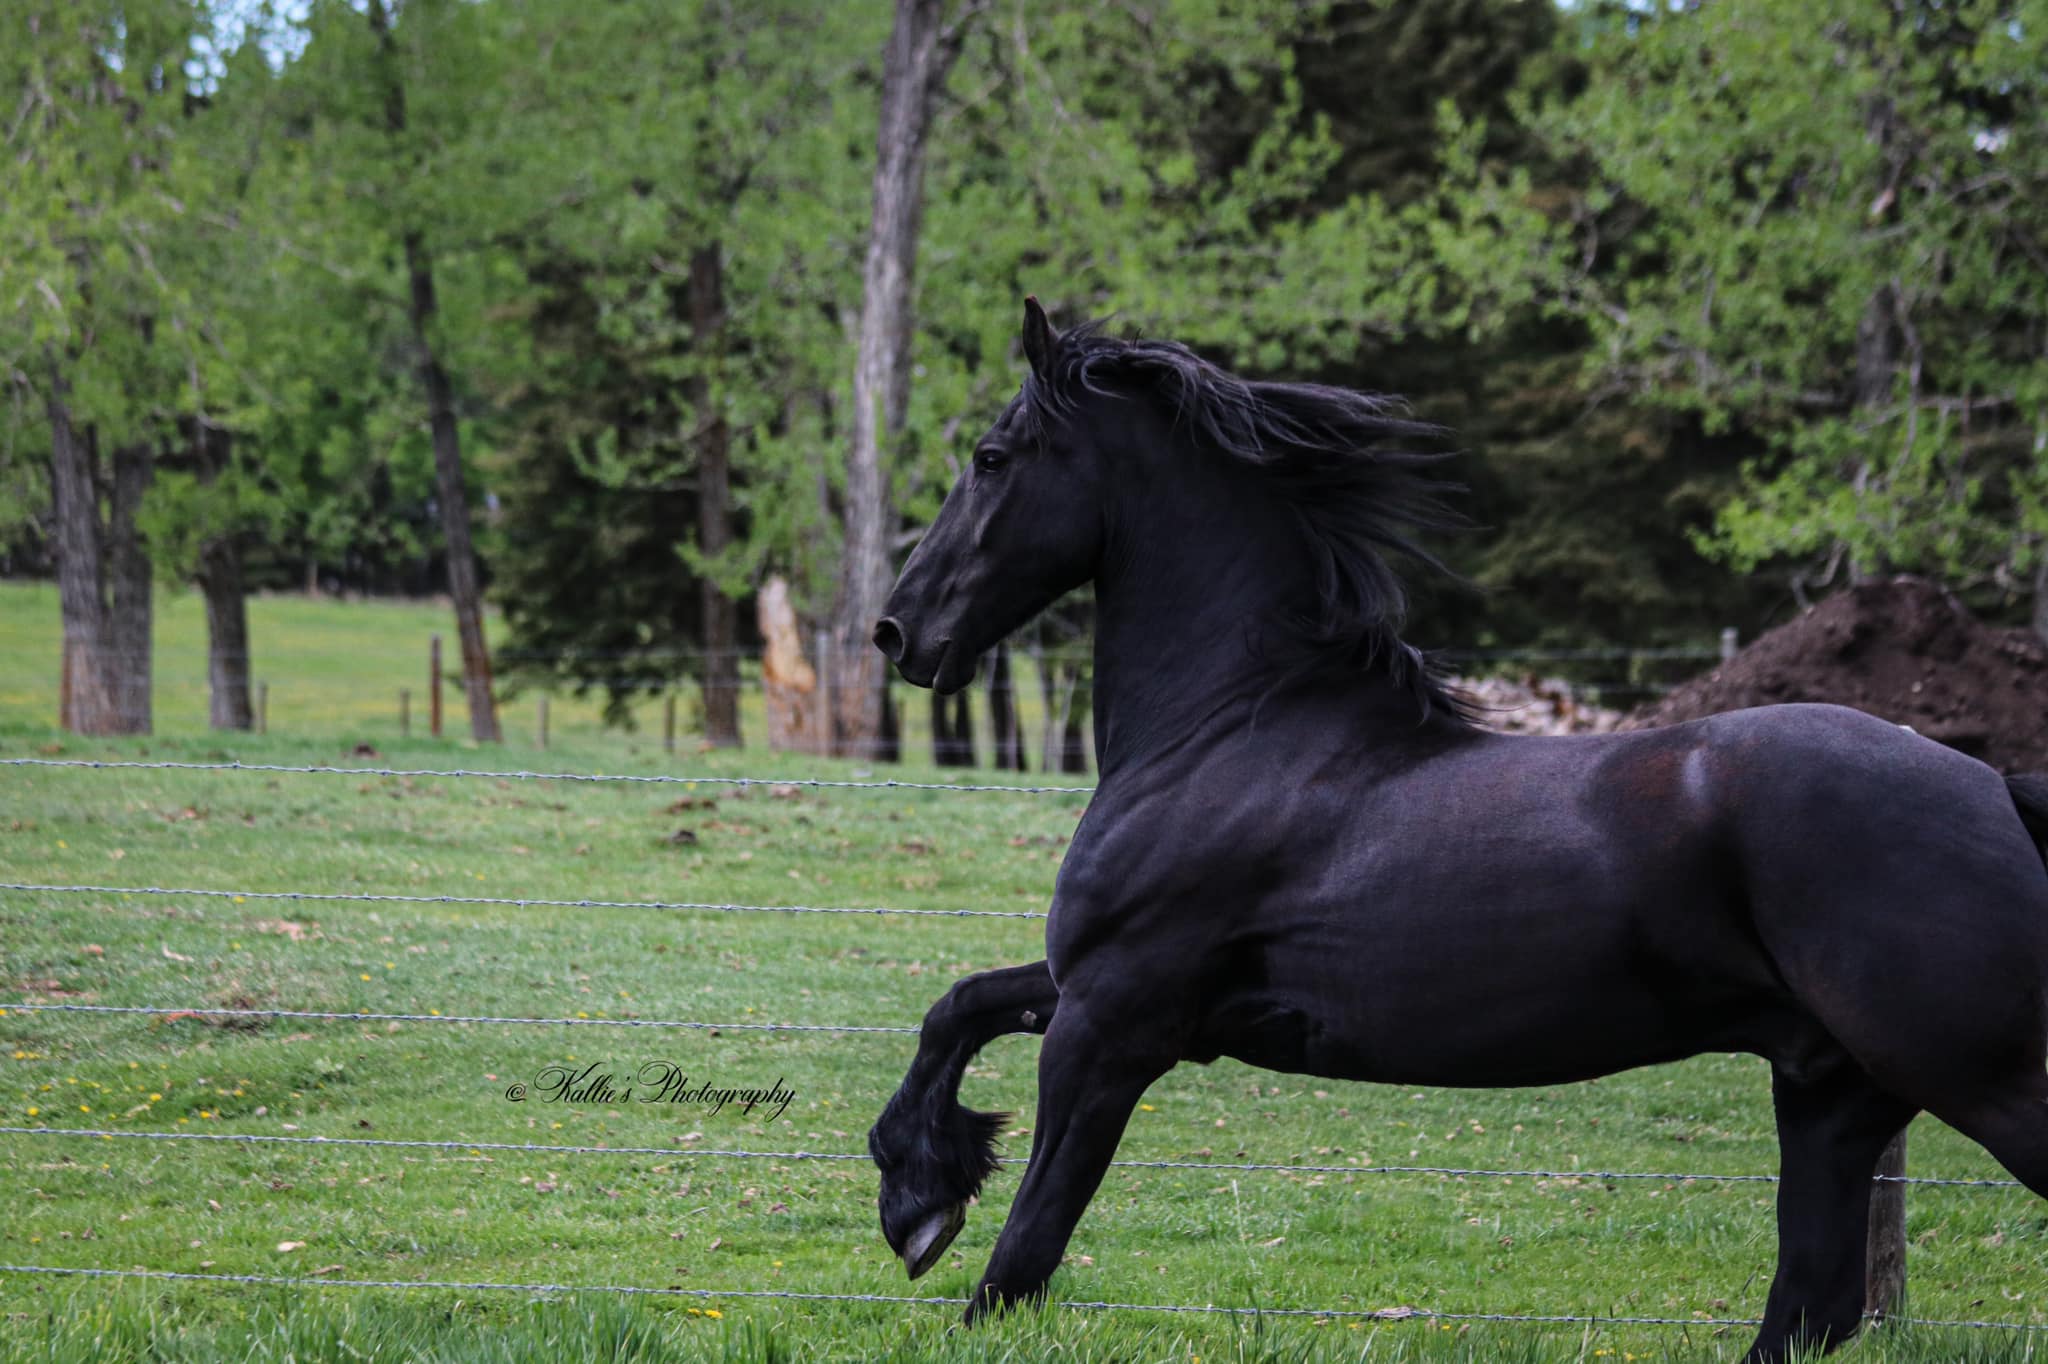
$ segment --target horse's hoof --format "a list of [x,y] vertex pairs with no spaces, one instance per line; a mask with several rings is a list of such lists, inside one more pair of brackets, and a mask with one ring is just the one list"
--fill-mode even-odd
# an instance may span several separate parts
[[956,1204],[932,1214],[918,1224],[906,1241],[902,1256],[909,1278],[914,1281],[928,1271],[952,1242],[964,1226],[966,1215],[965,1204]]

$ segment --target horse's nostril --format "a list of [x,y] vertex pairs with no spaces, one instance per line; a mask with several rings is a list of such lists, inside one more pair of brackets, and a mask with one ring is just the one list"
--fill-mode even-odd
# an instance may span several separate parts
[[873,635],[873,643],[892,663],[900,664],[906,652],[906,641],[900,625],[894,618],[886,617],[877,623]]

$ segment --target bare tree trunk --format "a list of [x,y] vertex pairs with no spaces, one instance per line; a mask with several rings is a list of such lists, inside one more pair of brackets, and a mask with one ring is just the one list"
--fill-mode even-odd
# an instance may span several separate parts
[[970,704],[970,690],[964,689],[950,697],[933,692],[931,696],[932,744],[932,757],[935,767],[971,767],[975,765],[975,747]]
[[56,558],[63,629],[60,726],[79,734],[99,735],[119,732],[118,698],[106,656],[108,623],[103,592],[100,522],[91,448],[72,424],[68,403],[69,387],[53,362],[46,405],[52,436],[51,472]]
[[1063,741],[1065,707],[1060,688],[1061,670],[1042,646],[1032,652],[1037,672],[1042,704],[1046,718],[1042,739],[1040,769],[1048,773],[1058,770],[1061,758],[1060,748]]
[[2036,568],[2031,623],[2034,633],[2043,643],[2048,643],[2048,558],[2044,558],[2043,562]]
[[201,546],[197,582],[205,602],[209,636],[210,726],[216,729],[247,730],[253,728],[250,685],[251,666],[242,549],[235,535],[220,535]]
[[[433,346],[432,334],[437,308],[432,259],[418,228],[400,225],[409,287],[409,314],[417,370],[427,399],[451,600],[455,611],[473,737],[480,742],[500,742],[490,662],[484,631],[480,585],[476,565],[451,382]],[[369,0],[368,19],[377,38],[386,86],[386,123],[396,148],[407,128],[405,92],[398,66],[388,11],[383,0]]]
[[136,522],[142,499],[153,478],[153,453],[149,445],[139,443],[114,450],[105,545],[110,604],[106,640],[120,733],[150,733],[152,717],[151,661],[153,610],[153,571]]
[[[195,580],[205,602],[209,641],[208,663],[211,728],[231,730],[253,729],[250,683],[251,670],[242,541],[236,531],[228,530],[208,538],[201,544]],[[191,438],[192,462],[202,483],[211,485],[227,468],[232,435],[201,420],[193,421]]]
[[[715,242],[693,250],[690,263],[689,304],[693,346],[698,368],[688,383],[697,454],[697,536],[699,552],[709,560],[723,553],[731,542],[730,475],[730,429],[721,410],[713,414],[712,405],[723,401],[713,390],[710,371],[723,345],[724,310],[721,245]],[[709,573],[700,579],[704,656],[700,677],[707,740],[715,748],[737,748],[742,742],[739,718],[739,672],[736,647],[736,604]]]
[[1068,711],[1063,722],[1063,747],[1061,772],[1084,775],[1089,769],[1088,760],[1089,748],[1085,733],[1092,697],[1089,687],[1082,685],[1081,665],[1074,665],[1075,677],[1074,703]]
[[886,668],[869,640],[891,584],[891,511],[885,447],[901,432],[907,407],[916,255],[922,212],[925,153],[933,100],[958,53],[966,15],[949,27],[943,23],[943,0],[897,0],[893,29],[885,51],[870,236],[865,260],[847,473],[843,552],[832,634],[841,657],[833,661],[837,692],[835,742],[837,752],[875,756],[884,727]]
[[496,711],[490,660],[484,632],[481,592],[471,534],[470,517],[451,382],[431,343],[431,324],[437,310],[431,259],[418,233],[408,232],[404,244],[410,287],[410,312],[419,373],[427,398],[434,454],[437,499],[440,505],[450,594],[457,621],[463,680],[474,739],[482,743],[502,740]]
[[988,686],[994,749],[993,765],[999,770],[1026,771],[1023,729],[1018,715],[1007,642],[998,643],[993,652]]

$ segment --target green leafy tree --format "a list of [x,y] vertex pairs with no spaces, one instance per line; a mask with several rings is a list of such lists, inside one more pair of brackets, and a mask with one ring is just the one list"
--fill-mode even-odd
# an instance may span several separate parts
[[1702,547],[1739,568],[1785,562],[1801,591],[1845,577],[1904,569],[2035,594],[2037,625],[2048,630],[2041,454],[2048,390],[2040,339],[2048,322],[2048,241],[2043,234],[2048,152],[2040,137],[2048,24],[2028,6],[2005,3],[1863,5],[1733,0],[1590,25],[1590,78],[1575,98],[1552,100],[1531,118],[1557,154],[1580,157],[1591,172],[1582,191],[1548,214],[1504,178],[1472,177],[1467,203],[1497,210],[1472,241],[1472,263],[1590,329],[1589,369],[1615,399],[1693,416],[1703,431],[1747,440],[1751,456],[1740,493],[1724,504]]
[[[632,695],[697,671],[708,740],[738,743],[738,607],[767,563],[794,570],[808,605],[830,592],[817,526],[832,511],[818,494],[822,451],[838,396],[863,177],[846,152],[852,129],[872,122],[872,98],[846,74],[846,52],[871,50],[886,16],[875,6],[760,5],[742,13],[708,2],[615,6],[584,46],[557,49],[556,64],[604,70],[588,135],[572,155],[604,170],[575,196],[517,234],[515,253],[528,287],[517,317],[522,339],[496,381],[509,424],[502,470],[506,522],[495,557],[497,587],[526,669],[606,688],[618,719]],[[684,33],[690,41],[645,41],[653,32]]]
[[187,70],[202,14],[187,4],[16,6],[1,66],[16,101],[0,171],[0,359],[12,387],[6,450],[10,464],[47,451],[47,479],[11,477],[22,513],[44,488],[49,498],[64,628],[60,717],[65,726],[85,733],[146,732],[151,723],[152,562],[141,530],[143,506],[160,455],[203,392],[208,343],[204,302],[177,273],[177,258],[192,229],[192,207],[211,193],[207,168],[186,149],[191,93]]

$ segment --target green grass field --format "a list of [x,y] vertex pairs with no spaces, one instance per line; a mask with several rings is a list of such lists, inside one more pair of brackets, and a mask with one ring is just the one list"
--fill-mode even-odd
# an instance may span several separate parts
[[[459,741],[470,733],[452,612],[445,604],[402,601],[347,602],[294,596],[257,596],[249,600],[253,684],[268,684],[268,734],[325,738],[345,732],[376,743],[401,736],[401,689],[410,691],[410,734],[427,736],[431,638],[440,633],[444,643],[444,736]],[[55,584],[0,581],[0,723],[55,725],[61,628]],[[203,601],[195,592],[159,593],[155,606],[154,712],[158,734],[202,732],[208,721],[207,644]],[[538,747],[540,700],[549,702],[549,743],[614,746],[622,735],[603,724],[604,693],[583,696],[522,680],[505,648],[503,621],[493,612],[486,621],[507,695],[499,709],[507,750],[526,755]],[[1031,659],[1015,656],[1016,701],[1027,736],[1027,761],[1038,767],[1045,709]],[[927,693],[897,689],[905,753],[921,759],[929,754],[931,729]],[[758,666],[743,659],[741,694],[742,736],[754,747],[766,742]],[[681,749],[698,746],[702,704],[694,682],[676,687]],[[648,696],[629,706],[635,737],[660,739],[664,699]],[[979,755],[986,761],[993,749],[985,697],[979,688],[973,703]]]
[[[959,974],[1039,956],[1036,921],[0,892],[0,1003],[140,1005],[193,1009],[195,1017],[21,1011],[0,1015],[0,1124],[149,1132],[655,1148],[656,1153],[563,1153],[0,1135],[0,1263],[306,1278],[633,1286],[707,1293],[702,1297],[249,1285],[0,1274],[0,1356],[28,1359],[868,1360],[1731,1360],[1748,1341],[1742,1327],[1556,1326],[1048,1310],[961,1334],[951,1308],[733,1297],[736,1290],[961,1297],[972,1287],[1017,1181],[1000,1172],[945,1263],[911,1287],[879,1237],[865,1162],[713,1157],[703,1150],[854,1153],[912,1050],[904,1034],[610,1027],[599,1019],[906,1026]],[[1083,797],[732,787],[0,767],[0,881],[438,896],[1042,910]],[[1756,1314],[1774,1262],[1770,1184],[1117,1168],[1081,1226],[1054,1292],[1067,1300],[1240,1307],[1721,1318]],[[1751,1057],[1713,1056],[1579,1086],[1502,1092],[1395,1089],[1273,1075],[1232,1063],[1178,1069],[1153,1088],[1125,1140],[1124,1159],[1738,1173],[1776,1169],[1764,1067]],[[388,767],[497,766],[637,774],[849,776],[847,765],[767,753],[665,756],[655,735],[619,736],[558,717],[552,751],[399,740],[369,660],[411,658],[437,612],[286,600],[256,603],[257,648],[275,663],[270,736],[207,734],[202,699],[162,688],[154,738],[82,741],[51,729],[54,610],[34,587],[0,592],[0,755],[354,765],[362,742]],[[2048,1206],[2016,1190],[1914,1188],[1908,1202],[1913,1315],[2048,1324]],[[550,1064],[626,1072],[661,1061],[718,1085],[788,1087],[786,1112],[506,1097]],[[1853,1348],[1869,1360],[2031,1359],[2035,1335],[1893,1328]],[[1036,1041],[994,1043],[969,1075],[967,1101],[1013,1112],[1008,1148],[1028,1147]],[[574,1018],[566,1025],[226,1019],[221,1008]],[[1926,1119],[1913,1130],[1915,1174],[1998,1176],[1980,1150]],[[175,601],[162,611],[167,651],[199,656]]]

